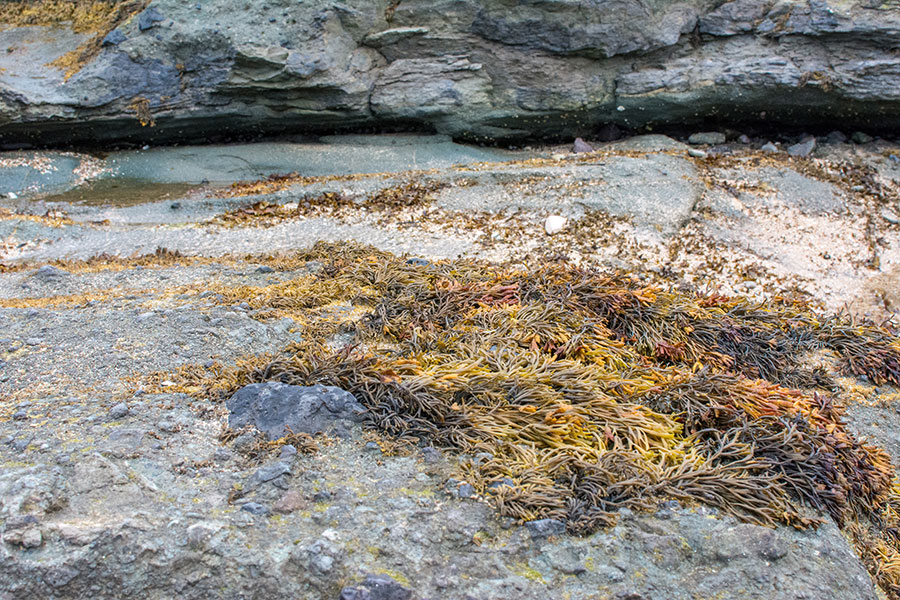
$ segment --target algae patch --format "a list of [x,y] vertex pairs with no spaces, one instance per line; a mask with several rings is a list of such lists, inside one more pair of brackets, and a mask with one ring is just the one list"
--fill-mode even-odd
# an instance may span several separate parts
[[[648,510],[667,497],[710,505],[750,523],[808,528],[820,522],[812,509],[827,513],[852,536],[875,578],[897,598],[900,591],[891,581],[898,571],[889,555],[900,547],[892,532],[900,523],[893,467],[885,451],[856,439],[846,427],[830,373],[806,363],[805,354],[833,352],[845,372],[900,385],[900,342],[893,330],[820,313],[805,303],[778,298],[764,304],[722,295],[686,293],[646,284],[626,274],[609,274],[559,263],[514,270],[466,260],[432,262],[401,257],[363,246],[321,243],[292,260],[320,263],[318,273],[266,286],[221,289],[223,304],[242,299],[260,314],[289,315],[298,323],[309,323],[304,340],[273,356],[250,358],[234,368],[188,369],[171,378],[196,395],[221,400],[251,382],[276,381],[301,385],[336,385],[351,392],[367,407],[369,428],[402,440],[422,440],[482,458],[463,463],[461,469],[478,494],[504,515],[523,521],[547,518],[563,521],[571,533],[585,534],[614,523],[618,509]],[[353,340],[335,351],[335,339]],[[342,304],[354,310],[328,311]]]

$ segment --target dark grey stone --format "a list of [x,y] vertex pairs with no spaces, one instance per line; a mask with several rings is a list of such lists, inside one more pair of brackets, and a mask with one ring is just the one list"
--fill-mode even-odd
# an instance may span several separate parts
[[443,459],[443,455],[438,449],[431,447],[426,447],[421,450],[423,459],[426,464],[434,464],[439,463]]
[[249,502],[241,505],[241,510],[246,511],[254,515],[259,516],[266,515],[269,513],[269,509],[265,506],[259,503],[253,502]]
[[123,32],[118,29],[114,29],[107,34],[103,39],[101,43],[102,46],[116,46],[123,42],[127,39]]
[[816,147],[816,138],[811,136],[806,138],[802,141],[796,144],[789,146],[787,152],[792,156],[798,156],[802,157],[810,155]]
[[249,487],[257,487],[261,484],[275,480],[280,477],[285,476],[289,476],[292,474],[291,465],[281,461],[259,468],[251,477],[248,483]]
[[551,536],[563,535],[566,531],[566,527],[564,522],[553,519],[542,519],[525,522],[525,526],[533,538],[545,538]]
[[472,484],[464,483],[456,488],[456,494],[458,498],[464,499],[471,498],[476,495],[476,491]]
[[389,576],[384,574],[371,574],[366,576],[362,584],[363,588],[368,589],[370,600],[411,600],[413,596],[412,591],[402,585]]
[[140,31],[145,31],[153,28],[156,24],[165,20],[165,18],[159,11],[156,6],[150,6],[139,15],[138,24]]
[[502,479],[491,483],[488,487],[488,491],[492,493],[497,493],[501,489],[505,487],[512,487],[516,484],[512,479],[508,478],[504,478]]
[[590,144],[586,143],[581,137],[575,139],[572,149],[574,153],[586,153],[593,152],[594,148]]
[[238,429],[251,424],[266,434],[269,439],[278,439],[290,432],[315,434],[333,429],[337,421],[362,422],[364,407],[348,392],[332,386],[294,386],[276,382],[249,384],[240,390],[226,403],[229,410],[229,427]]
[[66,271],[51,265],[45,265],[36,270],[32,275],[34,278],[46,281],[55,281],[70,274]]
[[288,444],[281,447],[279,456],[281,460],[289,460],[294,458],[298,453],[297,448],[292,445]]
[[723,133],[717,132],[699,132],[691,135],[688,140],[690,144],[701,145],[713,145],[725,143],[726,137]]
[[372,596],[368,590],[364,588],[352,587],[346,587],[341,590],[339,600],[372,600]]
[[266,265],[262,265],[257,268],[256,271],[260,273],[271,273],[275,271],[272,267]]
[[118,420],[123,418],[129,414],[129,408],[126,402],[122,402],[113,406],[108,412],[108,417],[113,420]]

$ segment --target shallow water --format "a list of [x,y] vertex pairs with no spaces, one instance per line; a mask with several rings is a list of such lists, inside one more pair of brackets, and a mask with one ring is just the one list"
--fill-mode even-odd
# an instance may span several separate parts
[[66,152],[41,151],[0,153],[0,197],[11,193],[18,199],[37,199],[94,206],[126,206],[175,198],[199,185],[227,185],[236,181],[261,179],[276,174],[296,173],[306,176],[320,176],[400,172],[412,170],[442,169],[455,165],[502,161],[530,157],[530,153],[461,145],[444,136],[430,135],[350,135],[322,137],[316,142],[265,142],[245,144],[197,146],[179,146],[112,151],[101,156]]
[[59,194],[53,194],[44,198],[45,202],[81,204],[85,206],[124,207],[133,206],[167,200],[177,200],[200,188],[196,185],[183,183],[158,183],[129,178],[109,178],[90,182]]

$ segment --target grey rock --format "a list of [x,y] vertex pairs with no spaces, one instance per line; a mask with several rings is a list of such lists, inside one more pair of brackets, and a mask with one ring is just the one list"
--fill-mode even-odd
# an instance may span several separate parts
[[293,458],[298,454],[298,450],[295,446],[288,444],[281,447],[279,456],[281,460],[289,460]]
[[708,153],[702,150],[697,149],[693,148],[689,148],[687,152],[690,157],[699,158],[703,159],[708,157]]
[[865,133],[860,131],[856,131],[851,135],[851,139],[854,143],[859,144],[867,144],[873,141],[874,139],[873,137]]
[[590,144],[586,143],[581,137],[575,139],[572,151],[575,153],[586,153],[593,152],[594,148]]
[[846,143],[848,140],[847,136],[841,131],[831,131],[825,138],[826,142],[831,144]]
[[368,598],[371,600],[412,600],[413,596],[413,592],[389,576],[384,574],[371,574],[366,576],[360,587],[368,592],[368,596],[363,595],[361,598]]
[[107,34],[102,40],[101,45],[105,47],[108,46],[116,46],[123,42],[127,39],[124,33],[118,29],[114,29]]
[[56,281],[70,274],[66,271],[51,265],[46,265],[37,269],[32,275],[36,279],[47,281]]
[[698,132],[689,136],[688,140],[690,144],[701,145],[713,145],[726,143],[726,136],[720,132]]
[[799,143],[789,146],[787,151],[790,156],[799,156],[801,157],[810,155],[816,147],[816,137],[809,136]]
[[780,152],[779,148],[775,144],[771,142],[767,142],[767,143],[763,145],[760,149],[765,152],[772,153],[776,153]]
[[508,478],[504,478],[502,479],[491,483],[487,488],[489,493],[497,493],[501,489],[507,487],[512,487],[516,484],[512,479]]
[[900,216],[894,211],[888,208],[883,208],[880,214],[884,220],[891,224],[900,224]]
[[443,456],[441,452],[437,449],[432,447],[427,447],[422,449],[421,453],[423,459],[426,464],[437,464],[443,460]]
[[457,497],[462,499],[473,498],[476,494],[475,488],[471,484],[463,483],[456,488],[456,493]]
[[566,531],[566,526],[564,522],[553,519],[540,519],[531,521],[525,523],[526,528],[533,538],[545,538],[551,536],[563,535]]
[[252,424],[270,439],[278,439],[290,432],[315,434],[333,429],[337,421],[362,422],[364,409],[352,395],[338,388],[329,386],[293,386],[277,382],[270,382],[248,385],[238,391],[227,403],[229,413],[229,426],[236,429]]
[[269,514],[269,509],[265,506],[259,503],[255,502],[247,502],[241,506],[241,510],[248,512],[256,516],[263,516]]
[[265,265],[264,265],[257,267],[256,272],[261,273],[271,273],[275,271],[272,267]]
[[249,487],[254,488],[264,483],[272,481],[283,476],[290,476],[292,472],[291,466],[284,462],[279,462],[259,468],[251,477],[248,483]]
[[140,31],[145,31],[154,27],[158,23],[164,21],[165,17],[160,13],[156,6],[150,6],[139,15],[138,22],[138,27]]
[[346,587],[341,590],[339,600],[372,600],[372,597],[368,589],[355,587]]
[[12,416],[12,420],[22,421],[27,420],[29,417],[27,410],[22,409],[15,412]]
[[[663,123],[700,127],[708,116],[796,125],[820,123],[839,116],[848,128],[900,128],[898,81],[892,50],[900,38],[900,15],[860,4],[837,8],[822,3],[686,0],[655,2],[601,0],[589,11],[573,0],[530,2],[512,11],[504,0],[404,2],[387,12],[361,0],[329,0],[293,4],[288,18],[266,4],[203,3],[200,8],[171,0],[158,0],[110,33],[94,59],[70,79],[47,63],[83,42],[83,35],[58,27],[52,35],[35,28],[8,28],[0,33],[0,45],[28,47],[30,61],[13,52],[0,56],[3,73],[0,141],[5,144],[103,142],[129,139],[140,143],[191,140],[251,132],[326,132],[336,128],[418,126],[463,139],[506,140],[550,135],[571,137],[609,125],[625,130]],[[134,98],[146,98],[156,126],[142,126],[131,107]],[[692,32],[702,33],[702,43],[690,44]]]
[[113,406],[108,412],[108,417],[112,420],[117,420],[121,419],[125,417],[129,414],[129,408],[126,402],[122,402]]

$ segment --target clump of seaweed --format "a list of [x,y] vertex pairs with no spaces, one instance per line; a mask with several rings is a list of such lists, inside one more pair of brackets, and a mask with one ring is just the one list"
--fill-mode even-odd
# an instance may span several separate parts
[[[324,192],[320,194],[300,199],[296,202],[281,204],[260,200],[216,216],[207,223],[230,228],[245,226],[271,227],[283,222],[306,217],[319,217],[324,216],[346,218],[353,216],[360,208],[387,213],[393,213],[399,210],[427,205],[437,191],[445,187],[445,183],[423,179],[411,178],[395,185],[383,188],[365,197],[356,198],[337,192]],[[290,176],[273,176],[269,180],[276,185],[285,180],[292,180]]]
[[[848,373],[900,385],[900,342],[893,331],[840,316],[822,316],[806,303],[779,298],[763,304],[722,296],[680,292],[647,285],[632,277],[554,263],[528,270],[493,267],[472,261],[415,261],[358,245],[320,243],[295,259],[321,263],[321,271],[268,286],[238,288],[222,295],[226,303],[240,296],[261,313],[293,314],[299,322],[340,302],[355,308],[344,321],[309,329],[304,343],[290,346],[283,353],[216,370],[213,376],[192,376],[189,392],[224,399],[247,383],[273,380],[302,385],[332,384],[352,392],[368,409],[369,428],[402,440],[425,441],[481,457],[464,465],[466,479],[503,514],[524,521],[548,517],[565,521],[570,533],[585,534],[612,523],[619,508],[650,509],[665,497],[706,504],[751,523],[807,528],[819,522],[812,508],[829,515],[855,539],[874,577],[897,599],[900,574],[900,542],[895,534],[900,500],[888,454],[855,438],[843,422],[841,402],[832,395],[828,374],[805,367],[804,354],[834,352]],[[334,350],[335,335],[354,335],[354,344]]]

